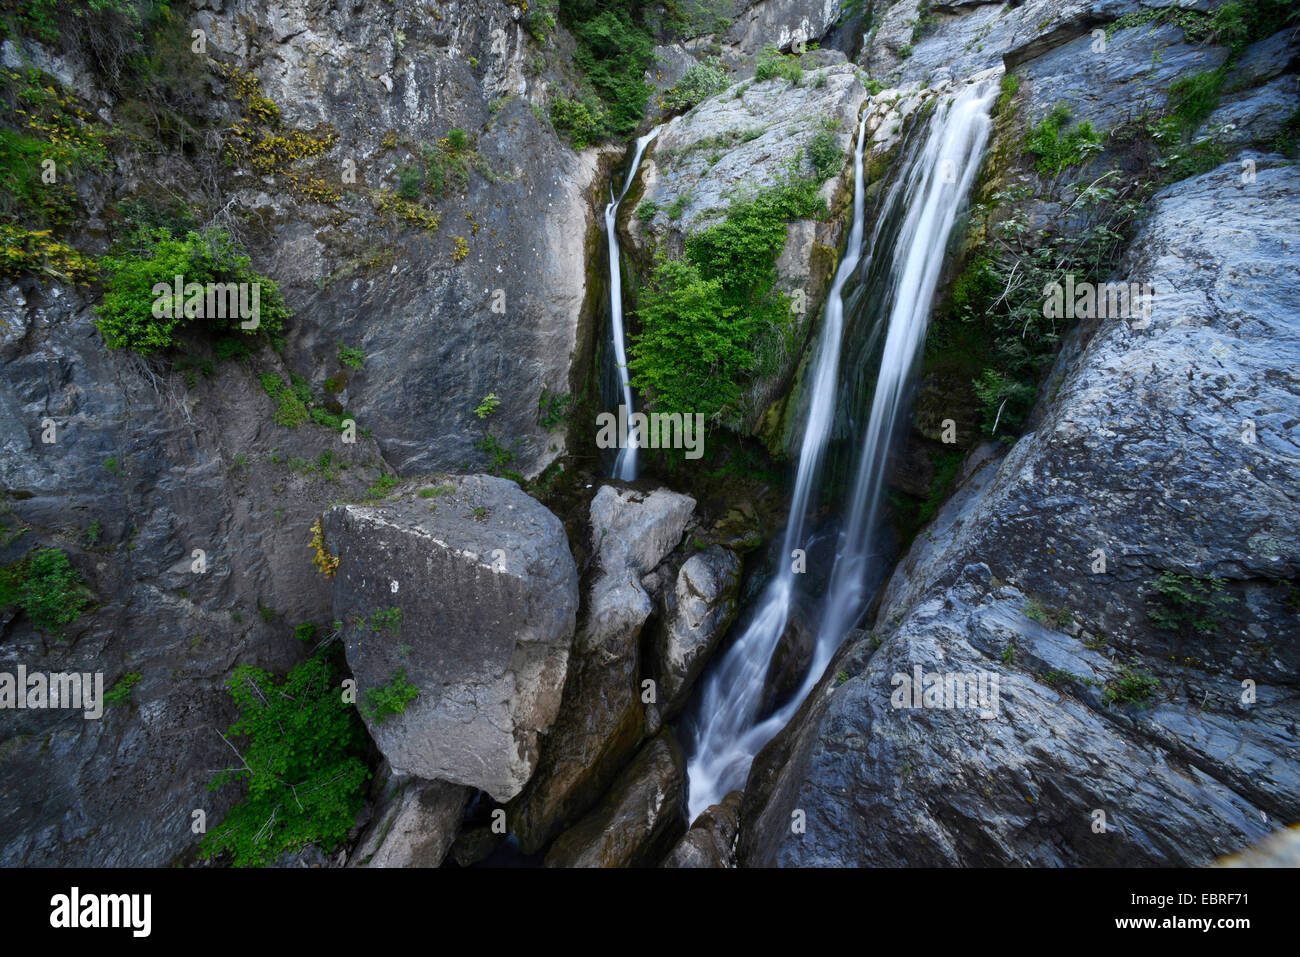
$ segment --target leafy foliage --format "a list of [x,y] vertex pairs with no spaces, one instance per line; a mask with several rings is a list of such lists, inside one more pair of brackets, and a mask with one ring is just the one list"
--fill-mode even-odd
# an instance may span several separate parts
[[361,709],[367,720],[377,723],[383,723],[390,716],[403,713],[407,705],[419,695],[419,689],[407,680],[405,669],[400,667],[390,678],[386,684],[366,690]]
[[654,37],[645,20],[645,11],[652,5],[646,0],[560,0],[561,19],[576,41],[575,59],[604,108],[600,123],[603,135],[625,137],[634,131],[644,114],[650,91],[642,78],[653,59]]
[[763,49],[756,66],[755,80],[760,82],[776,78],[782,78],[797,86],[801,83],[803,72],[797,56],[784,55],[777,48],[770,46]]
[[143,677],[139,672],[127,672],[120,676],[113,686],[104,696],[106,703],[110,705],[120,704],[129,701],[134,688]]
[[1224,582],[1216,577],[1200,578],[1167,570],[1148,583],[1154,589],[1149,598],[1151,605],[1147,615],[1155,628],[1181,636],[1211,636],[1219,631],[1236,599],[1224,593]]
[[1039,155],[1036,165],[1037,172],[1044,177],[1052,176],[1071,166],[1077,165],[1102,150],[1102,137],[1094,131],[1090,123],[1085,121],[1070,129],[1065,129],[1071,117],[1069,108],[1064,105],[1058,105],[1026,134],[1025,149]]
[[[231,339],[244,346],[249,339],[261,336],[277,341],[284,321],[290,314],[276,283],[253,270],[250,261],[224,230],[216,229],[188,233],[180,240],[163,227],[138,231],[120,251],[103,259],[108,276],[103,303],[96,310],[101,317],[97,324],[111,348],[128,348],[146,355],[179,348],[186,332],[194,327],[216,340]],[[184,283],[259,284],[259,323],[256,329],[242,329],[240,315],[221,317],[192,314],[214,311],[207,308],[192,309],[186,299],[172,301],[171,316],[154,316],[155,284],[171,289],[178,274]]]
[[629,366],[639,390],[649,396],[654,410],[671,413],[703,413],[708,421],[717,421],[739,411],[742,380],[755,367],[757,339],[767,331],[783,329],[792,322],[788,300],[776,289],[776,261],[785,244],[788,218],[822,216],[826,208],[817,196],[821,173],[801,174],[792,169],[781,183],[731,207],[724,220],[688,238],[683,259],[660,258],[639,298],[637,313],[641,330],[634,337]]
[[662,106],[670,112],[687,111],[704,100],[725,90],[731,84],[731,78],[722,62],[714,57],[691,67],[676,84],[664,93],[662,99]]
[[56,548],[36,548],[21,560],[0,569],[0,607],[16,607],[28,615],[35,626],[48,634],[55,634],[78,619],[91,602],[90,593],[79,573],[72,566],[66,553]]
[[1111,703],[1121,702],[1139,704],[1146,702],[1160,686],[1158,680],[1147,671],[1140,668],[1138,659],[1133,658],[1130,665],[1122,667],[1119,677],[1108,683],[1104,693],[1105,699]]
[[226,735],[234,749],[243,741],[237,766],[219,772],[208,787],[214,790],[231,783],[247,784],[247,794],[202,841],[199,852],[206,860],[228,851],[235,866],[265,866],[282,854],[316,842],[328,853],[344,838],[363,802],[368,771],[364,762],[365,736],[354,709],[343,701],[339,674],[328,659],[317,654],[291,670],[282,682],[268,672],[249,665],[239,665],[226,685],[241,713]]

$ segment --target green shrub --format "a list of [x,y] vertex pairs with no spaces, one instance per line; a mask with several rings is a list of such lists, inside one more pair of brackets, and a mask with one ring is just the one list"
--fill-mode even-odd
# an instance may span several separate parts
[[788,56],[781,53],[777,48],[770,46],[763,49],[756,66],[755,80],[759,82],[777,78],[782,78],[797,86],[801,83],[803,72],[797,56]]
[[[602,104],[602,135],[626,137],[635,130],[645,113],[650,90],[642,78],[653,61],[654,35],[647,23],[646,10],[655,6],[642,0],[618,4],[608,4],[599,0],[566,0],[561,5],[561,17],[576,42],[575,59],[591,89]],[[583,98],[589,108],[594,105],[587,96]],[[586,141],[594,142],[597,136]]]
[[[96,323],[111,348],[128,348],[145,355],[172,350],[182,345],[182,336],[192,328],[214,339],[266,337],[275,342],[289,313],[277,284],[252,269],[249,258],[241,253],[226,232],[218,229],[187,233],[184,239],[175,239],[167,229],[154,229],[135,234],[133,247],[105,257],[102,263],[108,275],[103,302],[96,310],[101,317]],[[155,284],[171,290],[178,274],[184,284],[257,284],[259,293],[258,327],[252,330],[241,329],[241,316],[196,316],[195,312],[209,312],[207,299],[186,295],[178,302],[170,292],[166,296],[172,316],[155,316],[155,302],[163,299],[154,292]]]
[[809,159],[813,170],[819,181],[823,182],[843,168],[845,154],[839,145],[837,136],[830,130],[822,129],[817,132],[810,142],[808,149]]
[[1093,130],[1090,123],[1086,121],[1063,133],[1062,129],[1068,124],[1071,116],[1069,109],[1064,105],[1058,105],[1035,126],[1030,128],[1026,135],[1025,149],[1038,154],[1036,168],[1039,174],[1045,177],[1052,176],[1071,166],[1079,164],[1102,149],[1102,136]]
[[141,673],[131,672],[126,672],[115,682],[113,686],[104,696],[105,702],[109,705],[116,705],[129,701],[134,687],[138,684],[142,677]]
[[66,553],[56,548],[36,548],[19,561],[0,569],[0,607],[16,607],[27,614],[37,628],[50,635],[60,633],[64,627],[76,621],[91,603],[91,595],[81,576],[72,566]]
[[662,105],[668,112],[687,111],[704,100],[725,90],[730,84],[731,78],[721,60],[710,59],[689,68],[677,83],[663,94]]
[[1154,591],[1147,597],[1150,604],[1147,615],[1155,628],[1181,636],[1212,636],[1219,631],[1236,599],[1224,593],[1224,581],[1215,577],[1200,578],[1167,570],[1148,583]]
[[388,606],[374,611],[371,615],[368,623],[371,630],[377,633],[386,632],[392,637],[397,637],[400,633],[403,614],[400,607]]
[[269,371],[258,377],[264,390],[278,405],[272,420],[278,425],[295,428],[310,420],[310,414],[298,391],[286,383],[280,375]]
[[720,420],[739,411],[743,382],[755,367],[760,341],[788,327],[791,318],[787,298],[776,290],[776,260],[784,247],[789,218],[824,215],[825,206],[816,195],[820,180],[790,171],[779,184],[730,207],[724,220],[688,238],[683,260],[659,259],[640,294],[637,311],[641,331],[633,335],[629,367],[635,383],[655,410],[669,413],[704,414],[707,422]]
[[366,690],[361,711],[367,719],[376,723],[383,723],[392,715],[403,713],[407,705],[419,695],[419,689],[407,680],[405,669],[400,667],[390,678],[386,684]]
[[1177,78],[1169,86],[1167,109],[1184,135],[1191,135],[1213,111],[1218,104],[1227,72],[1225,67],[1214,70]]
[[360,348],[345,347],[340,343],[338,351],[338,360],[341,366],[354,370],[359,370],[363,367],[365,356],[364,350]]
[[573,397],[568,394],[553,394],[544,388],[539,400],[538,425],[549,432],[564,429],[569,423],[575,404]]
[[609,118],[603,106],[557,97],[550,102],[549,118],[557,132],[568,137],[575,149],[582,149],[608,136]]
[[1129,666],[1122,666],[1120,676],[1107,684],[1104,694],[1105,700],[1110,703],[1123,702],[1133,704],[1145,703],[1160,686],[1158,680],[1147,671],[1139,668],[1139,659],[1133,658]]
[[327,659],[317,654],[291,670],[282,682],[269,673],[249,665],[239,665],[226,685],[241,712],[226,737],[239,754],[234,766],[218,773],[208,787],[215,790],[229,783],[247,783],[247,794],[200,843],[200,856],[206,860],[228,851],[235,866],[265,866],[282,854],[316,842],[328,853],[347,835],[363,802],[368,771],[362,759],[365,753],[365,736],[354,709],[344,702],[338,672]]

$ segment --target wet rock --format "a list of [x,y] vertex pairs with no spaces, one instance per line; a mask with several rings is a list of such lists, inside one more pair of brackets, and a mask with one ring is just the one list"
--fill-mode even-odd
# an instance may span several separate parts
[[641,582],[677,546],[696,504],[690,497],[662,489],[645,492],[608,485],[600,488],[590,505],[592,552],[595,570],[586,601],[585,616],[576,639],[559,716],[544,742],[536,777],[508,809],[511,833],[517,836],[525,853],[535,853],[592,806],[636,749],[644,733],[645,717],[642,701],[640,652],[642,631],[653,605]]
[[[262,206],[262,218],[277,223],[263,253],[299,320],[288,328],[287,356],[319,389],[338,366],[320,360],[336,354],[340,340],[365,351],[365,368],[349,375],[349,411],[379,438],[388,460],[404,474],[444,470],[467,471],[490,462],[474,410],[488,393],[501,399],[491,430],[515,457],[509,468],[532,477],[560,454],[565,440],[538,425],[537,408],[543,393],[571,393],[590,344],[580,341],[590,324],[587,255],[599,236],[595,206],[601,173],[598,150],[572,152],[530,108],[556,80],[549,69],[536,71],[536,47],[508,4],[467,0],[450,4],[437,19],[421,9],[388,3],[322,5],[309,0],[207,5],[196,13],[194,25],[204,30],[211,55],[237,63],[257,78],[288,124],[307,129],[327,122],[338,132],[338,143],[320,159],[332,183],[347,160],[355,163],[358,185],[332,207],[303,208],[282,188],[270,190],[252,170],[236,170],[231,191],[240,205]],[[467,130],[487,176],[472,172],[467,186],[437,203],[442,225],[437,231],[395,227],[373,209],[371,196],[396,187],[394,172],[455,128]],[[252,41],[248,23],[275,23]],[[457,259],[457,235],[467,243],[468,255]]]
[[679,712],[717,645],[736,616],[741,566],[734,552],[718,546],[713,546],[692,556],[682,565],[673,588],[665,590],[663,597],[663,622],[655,640],[655,673],[660,676],[658,694],[663,713],[670,718]]
[[666,729],[645,745],[632,762],[624,769],[595,810],[557,838],[545,858],[546,867],[644,867],[657,865],[686,829],[686,784],[684,756],[671,729]]
[[767,670],[763,695],[759,713],[768,714],[775,710],[800,687],[815,652],[816,636],[813,624],[795,613],[778,641]]
[[[174,824],[202,807],[213,826],[239,796],[238,788],[207,789],[214,768],[225,767],[229,749],[220,738],[236,715],[225,684],[235,664],[246,662],[278,673],[294,667],[310,649],[292,636],[297,623],[330,621],[330,583],[303,557],[311,523],[338,496],[359,497],[379,473],[380,453],[372,438],[344,446],[336,432],[309,426],[294,431],[272,423],[274,406],[244,363],[221,364],[189,385],[178,372],[152,369],[137,357],[105,349],[83,290],[28,281],[0,284],[0,480],[8,495],[0,520],[0,565],[18,560],[34,547],[61,547],[95,594],[95,603],[57,642],[41,634],[25,615],[8,616],[0,636],[0,670],[103,672],[106,690],[128,672],[141,675],[128,703],[107,709],[100,720],[69,722],[66,710],[0,710],[0,863],[9,866],[164,866],[192,849],[198,837]],[[289,469],[287,458],[316,462],[324,454],[335,464],[336,481]],[[257,359],[267,371],[284,369],[269,349]],[[46,418],[55,423],[54,442],[41,441]]]
[[[334,588],[335,619],[343,623],[345,652],[358,684],[358,705],[374,740],[396,772],[474,787],[503,802],[520,792],[538,761],[539,741],[559,712],[578,603],[577,572],[561,525],[554,515],[508,480],[485,476],[466,476],[434,481],[432,497],[421,497],[413,487],[377,505],[340,505],[326,515],[324,537],[339,559]],[[375,689],[392,686],[400,674],[420,692],[399,714],[374,715],[366,702]]]
[[739,817],[742,795],[741,791],[732,791],[718,804],[712,805],[703,812],[660,865],[666,868],[725,868],[734,866],[736,837],[739,829]]

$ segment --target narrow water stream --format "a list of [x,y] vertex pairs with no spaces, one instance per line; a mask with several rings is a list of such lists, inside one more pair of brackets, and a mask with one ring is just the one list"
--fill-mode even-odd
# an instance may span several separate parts
[[662,128],[657,126],[636,141],[635,149],[622,190],[605,208],[605,219],[609,258],[610,323],[619,399],[626,410],[625,415],[619,415],[619,421],[629,423],[621,441],[611,476],[629,482],[637,478],[638,442],[640,438],[630,423],[635,409],[627,362],[621,282],[621,254],[616,227],[619,206],[633,181],[646,148]]

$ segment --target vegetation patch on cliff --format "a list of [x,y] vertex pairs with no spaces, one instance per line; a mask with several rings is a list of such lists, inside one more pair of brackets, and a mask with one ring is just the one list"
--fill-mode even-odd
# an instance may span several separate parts
[[247,784],[247,794],[200,843],[200,856],[208,860],[228,853],[233,866],[266,866],[280,855],[316,843],[329,853],[346,837],[363,802],[365,782],[371,776],[365,764],[366,738],[355,709],[342,698],[339,671],[328,658],[318,652],[278,680],[266,670],[239,664],[226,685],[241,713],[222,738],[237,760],[234,766],[218,772],[208,788],[214,790],[229,784]]
[[785,245],[788,219],[825,216],[827,208],[817,192],[832,164],[822,150],[810,157],[811,173],[792,167],[780,183],[730,207],[722,221],[688,237],[682,259],[660,257],[639,297],[637,313],[640,329],[632,338],[632,354],[629,363],[637,389],[649,397],[652,409],[667,413],[702,414],[711,425],[727,421],[741,414],[742,386],[759,361],[759,342],[764,335],[779,334],[792,322],[790,299],[777,289],[776,261]]

